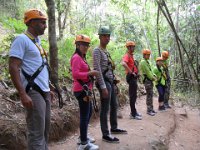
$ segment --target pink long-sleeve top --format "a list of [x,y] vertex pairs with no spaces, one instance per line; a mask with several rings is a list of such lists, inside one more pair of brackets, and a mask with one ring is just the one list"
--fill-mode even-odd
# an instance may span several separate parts
[[[74,54],[71,59],[71,66],[73,81],[73,91],[75,92],[79,92],[83,90],[83,89],[82,85],[76,80],[78,79],[82,80],[84,83],[89,81],[88,73],[89,71],[89,67],[87,63],[86,63],[82,57],[77,54]],[[92,84],[91,82],[87,84],[90,90],[91,88],[92,90]]]

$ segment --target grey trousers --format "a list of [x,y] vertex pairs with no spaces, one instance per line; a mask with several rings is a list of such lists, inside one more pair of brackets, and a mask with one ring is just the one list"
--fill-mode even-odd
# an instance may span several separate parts
[[114,89],[114,85],[109,83],[110,82],[106,82],[105,81],[106,85],[109,95],[109,97],[105,99],[102,98],[102,93],[101,89],[99,89],[101,101],[100,119],[101,130],[104,137],[105,136],[106,136],[110,134],[109,132],[108,125],[108,113],[110,108],[110,121],[111,129],[117,129],[117,109],[116,94]]
[[32,109],[26,109],[26,118],[28,134],[28,150],[48,150],[48,137],[50,125],[50,110],[51,106],[50,101],[50,92],[45,93],[44,96],[44,97],[38,92],[34,90],[30,90],[28,94],[31,98],[33,102],[33,106],[34,105]]

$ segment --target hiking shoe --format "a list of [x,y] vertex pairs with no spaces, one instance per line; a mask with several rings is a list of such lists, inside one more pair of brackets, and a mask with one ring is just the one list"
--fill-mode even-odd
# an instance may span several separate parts
[[157,112],[154,110],[151,111],[156,114]]
[[166,111],[166,109],[164,105],[163,106],[159,106],[158,110],[161,111]]
[[147,111],[147,114],[151,116],[155,116],[156,112],[155,114],[155,111],[150,110],[152,111]]
[[84,145],[82,144],[79,145],[78,150],[99,150],[99,146],[91,143],[89,141],[88,143]]
[[136,115],[142,117],[142,114],[141,114],[137,112]]
[[[93,143],[95,143],[95,139],[91,137],[88,136],[87,138],[88,142]],[[77,145],[80,145],[81,143],[80,135],[77,142]]]
[[119,143],[119,139],[115,137],[110,136],[112,135],[106,135],[108,136],[104,136],[103,135],[102,140],[109,143]]
[[164,104],[164,107],[167,109],[171,109],[171,106],[168,104]]
[[130,119],[141,120],[142,120],[142,116],[138,114],[137,114],[134,116],[130,114]]
[[111,133],[114,134],[127,134],[127,131],[126,130],[118,129],[111,129]]

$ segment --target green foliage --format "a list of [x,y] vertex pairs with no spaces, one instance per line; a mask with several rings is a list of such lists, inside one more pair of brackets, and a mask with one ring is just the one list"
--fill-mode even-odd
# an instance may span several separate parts
[[49,43],[47,39],[41,38],[41,44],[44,50],[47,51],[49,50]]
[[73,55],[75,48],[74,41],[74,37],[70,37],[66,39],[58,42],[58,46],[59,52],[58,50],[59,64],[59,77],[70,77],[70,75],[71,75],[69,70],[70,68],[70,60],[72,55]]
[[198,7],[197,5],[197,10],[200,11],[200,4]]
[[13,34],[10,34],[8,35],[3,39],[1,44],[0,45],[0,52],[8,52],[8,51],[10,47],[11,43],[15,37],[17,35]]
[[24,30],[25,32],[26,26],[23,22],[22,20],[17,20],[14,18],[10,18],[6,19],[4,18],[0,20],[0,22],[2,22],[4,26],[10,29],[10,30],[14,30],[15,33],[18,34],[23,32]]
[[131,0],[111,0],[111,4],[112,2],[115,6],[116,5],[122,10],[127,13],[130,12],[130,7],[129,7]]

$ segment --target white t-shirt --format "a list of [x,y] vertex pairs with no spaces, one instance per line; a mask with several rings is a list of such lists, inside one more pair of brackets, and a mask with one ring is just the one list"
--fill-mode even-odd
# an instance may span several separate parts
[[[42,64],[42,58],[39,50],[35,44],[24,34],[20,34],[20,35],[16,37],[11,46],[9,57],[14,57],[18,58],[22,60],[22,64],[21,68],[29,75],[33,75],[36,71]],[[41,72],[38,75],[35,79],[34,81],[42,90],[46,92],[50,91],[49,84],[49,75],[48,70],[46,65],[45,65]],[[25,88],[27,84],[27,81],[22,73],[20,71],[21,80],[24,87]],[[38,37],[36,40],[39,45],[41,44],[41,43]]]

